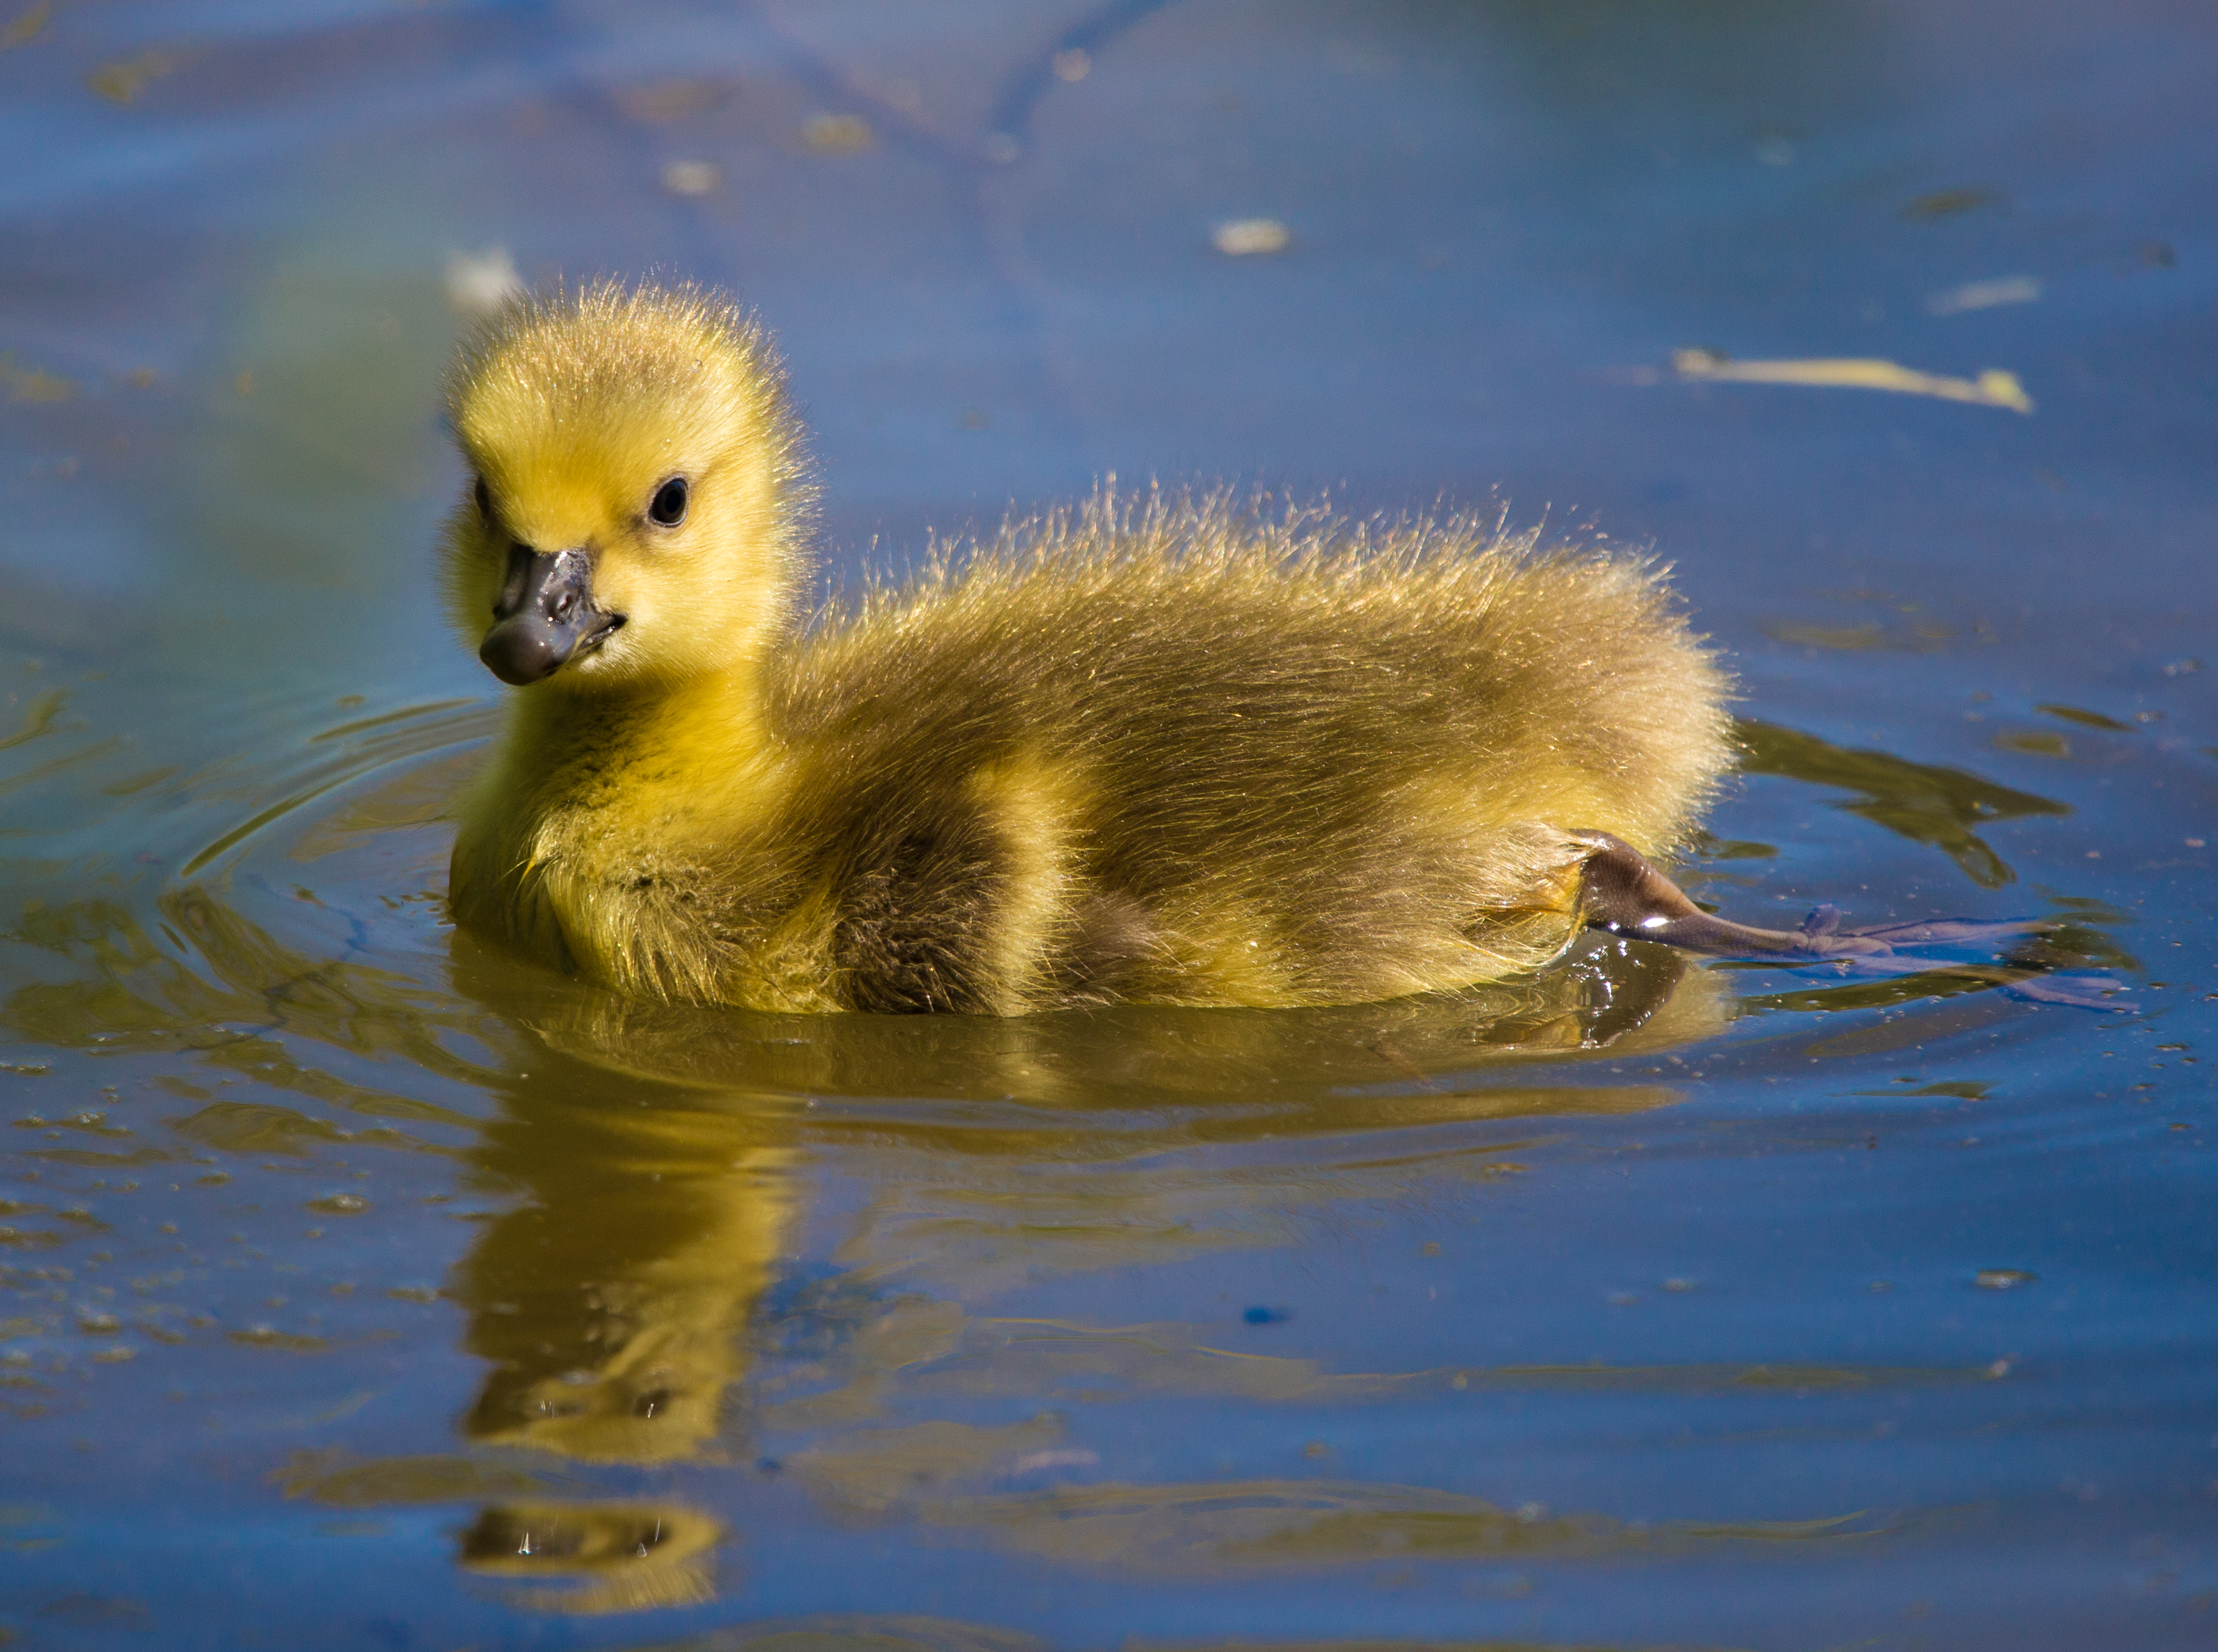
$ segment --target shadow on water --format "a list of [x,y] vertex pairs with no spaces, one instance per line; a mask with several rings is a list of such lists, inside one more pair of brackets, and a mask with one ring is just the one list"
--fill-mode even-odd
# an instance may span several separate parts
[[1744,718],[1735,730],[1744,752],[1740,767],[1746,773],[1778,776],[1861,794],[1856,799],[1835,805],[1911,840],[1939,848],[1982,888],[1995,889],[2016,881],[2016,873],[1971,829],[1979,824],[2022,817],[2070,816],[2071,805],[1993,783],[1962,769],[1911,762],[1880,751],[1846,748],[1794,730]]

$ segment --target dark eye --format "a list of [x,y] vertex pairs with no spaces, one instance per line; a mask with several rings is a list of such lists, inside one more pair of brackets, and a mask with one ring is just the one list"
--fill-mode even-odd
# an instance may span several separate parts
[[685,477],[673,477],[664,483],[654,495],[648,507],[649,519],[659,525],[669,527],[677,525],[685,519],[689,502],[689,488]]
[[489,524],[493,519],[493,507],[489,488],[481,476],[475,479],[474,488],[474,499],[481,519]]

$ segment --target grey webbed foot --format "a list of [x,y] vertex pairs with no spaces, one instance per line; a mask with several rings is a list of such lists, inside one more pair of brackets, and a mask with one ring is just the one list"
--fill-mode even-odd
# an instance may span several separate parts
[[1979,965],[1903,956],[1896,947],[1998,945],[2040,935],[2039,921],[1930,920],[1844,930],[1837,907],[1820,905],[1794,930],[1776,930],[1741,924],[1705,912],[1633,847],[1608,833],[1585,830],[1571,835],[1591,850],[1582,868],[1580,902],[1586,923],[1620,935],[1646,939],[1714,955],[1794,964],[1830,961],[1854,973],[1885,978],[1938,971],[1984,978],[2020,997],[2088,1008],[2123,1010],[2131,1007],[2115,999],[2119,984],[2108,977],[2059,974],[2031,961]]

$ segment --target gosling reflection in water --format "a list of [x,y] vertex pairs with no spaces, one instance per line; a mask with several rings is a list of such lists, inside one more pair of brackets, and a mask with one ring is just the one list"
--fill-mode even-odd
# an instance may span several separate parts
[[532,1500],[486,1507],[461,1538],[461,1562],[469,1570],[508,1582],[511,1603],[530,1609],[577,1613],[625,1612],[703,1604],[715,1598],[716,1587],[708,1553],[724,1534],[718,1522],[690,1510],[666,1505],[578,1504]]
[[[970,1276],[1000,1260],[1053,1264],[1038,1234],[1142,1234],[1198,1249],[1211,1240],[1150,1213],[1163,1177],[1120,1177],[1112,1168],[1044,1181],[1042,1165],[1104,1167],[1169,1147],[1331,1135],[1511,1116],[1627,1112],[1676,1100],[1665,1087],[1535,1082],[1533,1057],[1658,1051],[1715,1034],[1731,1013],[1720,981],[1664,949],[1600,941],[1565,968],[1457,997],[1307,1012],[1126,1009],[1028,1018],[772,1016],[650,1006],[533,977],[458,943],[458,984],[534,1029],[539,1041],[476,1157],[484,1182],[525,1198],[490,1226],[459,1269],[455,1293],[472,1315],[468,1346],[493,1366],[463,1425],[472,1438],[600,1463],[656,1463],[741,1452],[725,1438],[725,1395],[745,1378],[748,1325],[797,1224],[802,1157],[811,1146],[865,1139],[876,1154],[915,1155],[917,1174],[892,1178],[961,1212],[945,1259]],[[938,1272],[914,1223],[865,1218],[841,1258],[863,1279]],[[1486,1069],[1518,1060],[1515,1080]]]
[[464,1261],[455,1286],[473,1314],[468,1347],[493,1363],[493,1372],[465,1420],[466,1432],[481,1442],[534,1446],[589,1462],[649,1463],[687,1457],[717,1432],[722,1392],[738,1376],[738,1345],[751,1306],[771,1281],[791,1216],[790,1126],[778,1109],[703,1110],[649,1105],[576,1082],[576,1073],[560,1071],[521,1082],[509,1116],[492,1128],[478,1161],[497,1185],[528,1190],[529,1202],[495,1221]]

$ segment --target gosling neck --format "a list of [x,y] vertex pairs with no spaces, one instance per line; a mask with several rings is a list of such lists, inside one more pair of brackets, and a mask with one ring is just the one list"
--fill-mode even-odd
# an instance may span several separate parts
[[718,669],[671,680],[622,685],[582,692],[555,681],[519,692],[514,696],[508,723],[507,750],[561,789],[583,774],[602,775],[644,763],[660,769],[656,758],[678,753],[691,760],[672,767],[697,773],[701,758],[714,753],[720,767],[729,767],[768,753],[773,743],[767,717],[764,661],[747,658]]

